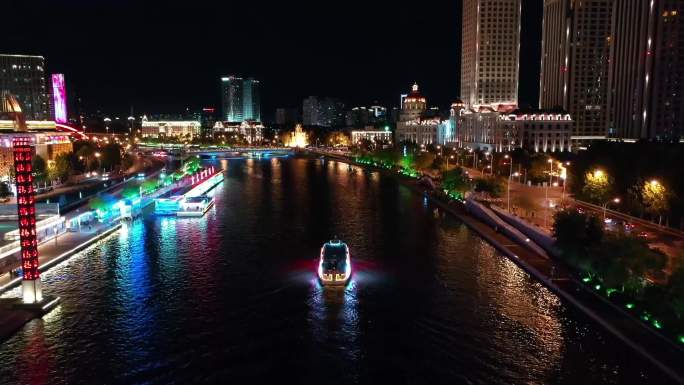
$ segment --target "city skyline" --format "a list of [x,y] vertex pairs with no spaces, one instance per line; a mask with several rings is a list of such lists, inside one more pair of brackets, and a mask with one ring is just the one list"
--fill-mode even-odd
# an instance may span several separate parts
[[[261,11],[258,4],[210,6],[201,2],[184,8],[172,5],[157,9],[154,4],[137,5],[127,2],[107,2],[98,5],[69,1],[57,6],[49,3],[37,4],[47,11],[37,15],[29,31],[22,30],[15,20],[8,20],[11,34],[0,46],[1,52],[43,55],[48,73],[65,73],[68,91],[81,100],[82,107],[88,112],[100,110],[109,114],[127,114],[132,105],[136,112],[169,113],[187,108],[220,107],[220,89],[216,80],[229,73],[251,76],[261,81],[262,115],[272,120],[276,108],[300,106],[303,99],[311,95],[328,95],[342,99],[348,106],[379,104],[398,107],[397,96],[410,84],[418,81],[436,106],[447,108],[453,100],[460,97],[461,3],[445,4],[429,3],[417,10],[404,10],[378,5],[365,5],[363,14],[352,11],[361,4],[350,4],[338,14],[333,15],[316,6],[305,10],[277,5]],[[523,3],[523,26],[521,42],[520,103],[535,106],[538,99],[539,55],[541,36],[541,0]],[[223,45],[220,16],[228,11],[232,14],[259,14],[257,20],[232,18],[231,36],[246,43],[244,51]],[[415,47],[418,52],[433,52],[437,60],[409,59],[405,54],[405,46]],[[89,31],[77,45],[63,45],[60,36],[77,33],[83,30]],[[175,24],[182,21],[202,27],[159,32],[160,25]],[[52,17],[79,22],[65,22],[59,34],[47,33]],[[127,28],[123,21],[131,14],[136,14],[136,28]],[[259,23],[259,33],[246,28],[247,24]],[[421,31],[415,35],[400,37],[403,30]],[[348,20],[355,20],[355,28],[349,28]],[[19,14],[26,5],[16,4]],[[306,40],[306,49],[300,49]]]

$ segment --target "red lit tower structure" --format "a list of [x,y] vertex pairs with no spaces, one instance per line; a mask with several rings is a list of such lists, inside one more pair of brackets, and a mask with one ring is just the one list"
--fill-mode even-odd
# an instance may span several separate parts
[[29,304],[40,302],[43,300],[40,277],[36,230],[35,193],[33,185],[33,172],[32,168],[33,150],[33,138],[26,136],[13,138],[13,145],[14,163],[16,175],[17,202],[21,252],[21,262],[23,274],[22,289],[23,302]]

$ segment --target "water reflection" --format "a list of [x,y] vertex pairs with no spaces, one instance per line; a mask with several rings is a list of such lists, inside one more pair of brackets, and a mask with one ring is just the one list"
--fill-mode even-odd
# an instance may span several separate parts
[[[39,356],[36,382],[42,381],[45,367],[54,383],[217,383],[322,383],[465,383],[484,384],[553,383],[557,384],[655,382],[659,380],[642,361],[572,310],[452,217],[434,214],[434,207],[420,195],[377,172],[351,171],[342,163],[317,159],[268,158],[210,161],[227,170],[225,182],[213,192],[216,204],[203,218],[185,219],[147,217],[126,225],[121,231],[43,275],[48,293],[63,297],[60,307],[42,320],[32,322],[0,347],[0,383],[25,383],[22,366],[30,355]],[[336,234],[350,246],[355,273],[346,288],[322,288],[315,278],[315,259],[323,242]]]

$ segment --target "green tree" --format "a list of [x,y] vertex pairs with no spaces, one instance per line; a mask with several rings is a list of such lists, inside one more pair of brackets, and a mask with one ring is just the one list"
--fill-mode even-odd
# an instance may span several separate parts
[[1,199],[5,199],[12,195],[12,192],[8,183],[6,182],[0,182],[0,197]]
[[51,168],[51,172],[54,176],[54,179],[62,180],[67,179],[70,175],[72,171],[72,155],[67,153],[63,153],[58,155],[55,159],[54,165]]
[[582,195],[589,201],[595,204],[602,205],[609,200],[612,192],[613,179],[604,171],[599,169],[593,171],[585,174],[584,185],[582,191]]
[[430,152],[421,152],[415,159],[415,167],[419,170],[424,170],[432,167],[434,163],[436,155]]
[[35,174],[35,178],[36,182],[44,182],[49,180],[48,169],[45,159],[40,156],[36,154],[33,159],[32,164],[33,171]]
[[101,154],[100,159],[101,167],[110,171],[121,164],[122,154],[122,149],[120,145],[115,143],[110,143],[103,147],[99,154]]
[[668,302],[677,318],[681,321],[684,321],[684,264],[677,269],[673,273],[670,277],[666,289]]
[[608,237],[599,245],[591,250],[594,269],[607,287],[616,288],[634,295],[640,294],[646,284],[646,277],[663,269],[666,263],[666,257],[662,254],[649,248],[643,240],[630,236]]
[[645,183],[642,189],[642,198],[646,210],[653,215],[660,217],[660,222],[662,222],[662,215],[669,210],[669,193],[666,187],[657,180],[652,180]]
[[442,187],[450,193],[454,193],[461,196],[461,197],[465,196],[465,193],[470,190],[470,185],[467,177],[464,172],[462,168],[458,167],[456,168],[442,173],[443,176]]
[[76,154],[78,158],[84,165],[84,171],[90,171],[94,170],[98,168],[98,161],[95,155],[96,151],[92,144],[88,142],[83,143],[79,143],[77,151],[76,149]]
[[489,194],[494,197],[500,197],[505,188],[504,189],[505,184],[502,178],[496,177],[485,177],[475,179],[475,185],[474,189],[478,192],[485,192]]
[[549,182],[549,178],[550,166],[548,162],[549,158],[548,156],[541,154],[537,154],[530,159],[529,162],[530,165],[527,174],[527,179],[535,183]]
[[556,212],[553,225],[553,235],[556,240],[555,244],[561,251],[563,258],[571,265],[583,271],[593,271],[592,264],[587,252],[589,248],[596,246],[600,243],[603,237],[603,227],[597,226],[598,218],[569,209]]

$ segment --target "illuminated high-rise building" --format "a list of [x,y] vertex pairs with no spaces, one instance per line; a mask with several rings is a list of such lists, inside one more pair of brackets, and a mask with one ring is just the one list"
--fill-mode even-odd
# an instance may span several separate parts
[[461,95],[468,107],[473,108],[484,105],[496,108],[513,109],[518,105],[519,57],[520,44],[521,0],[463,0],[462,40],[461,59]]
[[230,122],[242,122],[244,118],[243,91],[243,79],[235,76],[221,77],[222,114],[223,120]]
[[244,120],[261,121],[260,106],[260,88],[259,90],[260,83],[257,79],[249,78],[243,81],[243,116]]
[[240,122],[248,120],[257,121],[261,121],[260,101],[260,82],[252,78],[244,79],[233,75],[221,78],[222,112],[222,119],[229,122]]
[[638,139],[645,138],[678,138],[684,134],[684,58],[684,3],[680,0],[627,0],[615,2],[613,22],[609,96],[612,134],[622,138]]
[[46,120],[50,119],[45,78],[45,59],[41,56],[19,55],[12,55],[0,54],[0,92],[6,91],[14,95],[21,104],[24,115],[27,120]]
[[611,21],[614,0],[544,0],[544,10],[540,88],[540,109],[554,109],[559,108],[570,113],[573,121],[573,138],[582,141],[605,138],[608,132],[609,107],[608,102],[608,78],[610,58],[611,32]]

